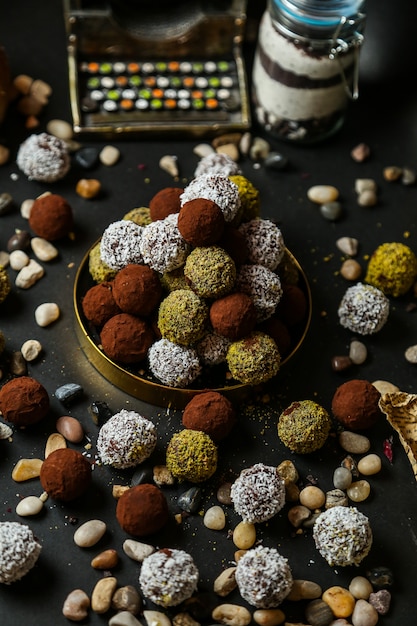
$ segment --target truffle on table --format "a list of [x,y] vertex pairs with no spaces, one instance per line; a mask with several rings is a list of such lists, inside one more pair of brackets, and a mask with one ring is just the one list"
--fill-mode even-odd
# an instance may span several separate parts
[[370,335],[379,332],[385,325],[388,319],[390,310],[390,303],[387,297],[381,290],[374,286],[361,283],[358,283],[347,289],[338,307],[338,316],[341,325],[352,332],[362,335]]
[[230,180],[227,176],[220,174],[202,174],[191,181],[185,189],[181,197],[181,206],[188,202],[197,198],[202,198],[211,200],[217,204],[221,209],[226,222],[232,222],[238,214],[241,206],[241,202],[237,185]]
[[178,227],[183,238],[192,246],[206,246],[215,244],[222,236],[224,231],[225,221],[220,207],[214,202],[208,199],[198,198],[185,203],[180,210],[178,220]]
[[226,361],[233,379],[245,384],[256,385],[266,382],[278,373],[281,361],[281,357],[277,346],[274,340],[268,334],[255,330],[241,339],[231,343],[228,349]]
[[239,227],[239,232],[244,236],[249,253],[248,258],[249,263],[261,265],[271,270],[275,271],[284,256],[285,246],[283,236],[279,227],[271,221],[264,219],[258,218],[242,223]]
[[83,298],[81,304],[83,312],[88,321],[92,323],[94,326],[101,327],[113,316],[120,313],[121,311],[115,300],[113,295],[112,284],[110,281],[104,281],[88,289]]
[[157,433],[155,425],[150,421],[135,411],[129,411],[122,409],[101,426],[97,439],[97,451],[102,463],[117,468],[124,469],[137,466],[146,460],[154,451],[157,441]]
[[208,307],[204,300],[191,290],[183,289],[179,289],[173,291],[164,298],[159,306],[158,317],[158,326],[161,336],[172,342],[182,345],[189,345],[194,343],[202,337],[206,328],[208,317]]
[[149,366],[152,373],[155,377],[165,385],[172,387],[188,387],[200,374],[202,369],[197,352],[193,347],[179,345],[172,342],[167,339],[163,338],[153,343],[148,353]]
[[162,286],[158,274],[148,266],[136,264],[129,264],[118,271],[114,279],[112,288],[114,299],[121,311],[132,315],[143,316],[149,316],[159,303],[162,296]]
[[166,452],[166,463],[167,467],[174,477],[181,481],[186,480],[193,483],[200,483],[210,478],[215,472],[217,468],[218,454],[217,447],[209,435],[201,431],[185,429],[172,436],[168,444]]
[[102,348],[105,354],[115,361],[126,364],[139,362],[146,358],[148,351],[152,344],[154,339],[154,333],[149,323],[142,319],[126,313],[121,313],[114,316],[107,321],[101,329],[100,338]]
[[285,484],[276,467],[266,465],[262,463],[257,463],[250,467],[243,470],[231,486],[231,497],[235,510],[242,518],[244,522],[253,523],[261,523],[270,519],[278,513],[285,505]]
[[79,497],[85,493],[91,484],[92,478],[92,467],[90,462],[78,451],[70,448],[58,449],[49,454],[42,464],[40,472],[40,480],[42,487],[48,494],[51,498],[65,502],[71,501]]
[[152,484],[141,484],[130,488],[123,493],[117,502],[116,511],[116,517],[119,524],[124,531],[134,536],[140,537],[156,533],[164,527],[169,522],[169,511],[167,501],[164,494],[159,488]]
[[281,414],[278,421],[278,435],[284,445],[293,452],[300,454],[307,454],[319,450],[326,442],[330,432],[332,424],[331,419],[326,409],[317,403],[311,400],[293,401]]
[[234,262],[227,252],[218,246],[212,246],[196,247],[191,251],[186,260],[184,268],[184,274],[192,290],[198,295],[204,298],[218,298],[230,292],[234,285],[236,277],[236,267]]
[[0,390],[0,411],[5,420],[19,427],[29,426],[38,422],[45,418],[49,411],[50,407],[50,402],[48,393],[43,385],[35,379],[29,376],[20,376],[10,380],[3,385]]
[[29,219],[29,225],[36,235],[49,241],[54,241],[62,238],[68,235],[73,228],[74,222],[72,209],[69,203],[61,196],[57,194],[46,194],[36,198],[30,210]]
[[71,162],[67,147],[64,141],[56,137],[45,132],[41,132],[43,133],[30,135],[20,146],[17,154],[16,161],[19,168],[29,179],[47,183],[51,183],[63,178],[69,170]]
[[255,327],[257,319],[257,313],[252,299],[247,294],[236,292],[227,295],[214,301],[210,307],[209,316],[214,331],[232,341],[240,339],[251,332]]
[[9,584],[16,582],[25,576],[35,565],[40,555],[42,549],[41,545],[34,536],[30,527],[19,522],[7,521],[0,523],[0,583]]
[[288,561],[274,548],[259,545],[247,551],[237,562],[235,577],[240,594],[249,604],[259,609],[272,609],[280,605],[290,592],[293,584],[293,577]]
[[345,428],[353,430],[361,430],[369,428],[375,425],[382,416],[382,413],[379,407],[379,402],[381,395],[375,386],[367,380],[353,379],[344,383],[337,388],[332,399],[332,412],[337,421],[341,423]]
[[204,432],[209,435],[214,442],[222,440],[229,434],[236,422],[236,412],[230,400],[220,393],[215,391],[207,391],[196,395],[188,402],[184,409],[182,417],[182,423],[185,428]]
[[397,297],[404,295],[410,290],[417,277],[417,257],[410,247],[402,243],[392,242],[380,244],[369,259],[365,278],[365,282],[370,284],[379,289],[386,295]]
[[139,584],[144,597],[150,600],[155,604],[165,608],[179,605],[190,597],[197,589],[199,574],[197,567],[191,555],[184,550],[164,548],[152,553],[144,559],[139,576]]
[[157,192],[151,199],[149,203],[150,216],[152,221],[155,221],[165,219],[168,215],[179,212],[181,206],[180,197],[183,192],[183,188],[173,187],[166,187]]

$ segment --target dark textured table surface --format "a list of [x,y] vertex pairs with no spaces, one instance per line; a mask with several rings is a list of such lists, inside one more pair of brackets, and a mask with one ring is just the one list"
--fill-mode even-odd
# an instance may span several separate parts
[[[342,256],[335,243],[340,236],[353,236],[360,241],[358,260],[365,269],[366,259],[381,242],[402,241],[417,251],[417,187],[385,182],[382,171],[388,165],[416,168],[417,96],[414,82],[408,82],[402,69],[408,56],[408,21],[398,19],[386,1],[382,7],[370,7],[368,27],[369,38],[364,49],[360,99],[350,109],[346,125],[337,136],[326,144],[305,148],[271,142],[272,148],[286,155],[290,163],[285,171],[270,171],[244,157],[241,162],[243,172],[261,192],[262,217],[278,220],[287,244],[305,270],[312,290],[313,314],[307,338],[295,357],[283,368],[271,389],[269,405],[255,398],[239,409],[239,426],[219,448],[219,472],[203,489],[202,511],[216,503],[216,487],[225,478],[256,462],[278,465],[285,458],[293,459],[303,480],[312,475],[324,490],[332,489],[332,472],[344,457],[334,438],[318,453],[303,457],[289,454],[278,440],[276,425],[279,412],[294,400],[314,399],[328,409],[337,386],[352,378],[390,381],[407,393],[417,393],[416,366],[407,362],[403,352],[417,341],[417,318],[408,305],[416,303],[413,293],[392,301],[389,321],[379,334],[364,339],[369,354],[365,363],[339,374],[330,367],[333,355],[347,354],[352,335],[338,324],[337,307],[348,284],[339,274]],[[29,290],[15,288],[0,308],[0,324],[10,352],[18,350],[26,339],[37,338],[44,348],[41,358],[29,365],[29,373],[43,384],[51,397],[51,413],[39,426],[15,432],[12,442],[0,441],[1,521],[20,519],[14,511],[19,498],[42,493],[38,480],[18,484],[11,479],[12,468],[20,458],[42,457],[47,436],[54,431],[56,418],[67,413],[82,421],[94,456],[97,431],[87,408],[94,401],[105,400],[114,413],[123,408],[137,410],[157,423],[159,441],[152,463],[164,463],[164,448],[171,434],[181,428],[181,413],[148,405],[114,387],[97,372],[86,359],[76,339],[72,296],[75,273],[84,255],[108,225],[135,206],[146,205],[157,191],[172,184],[172,178],[158,166],[161,155],[177,155],[183,184],[191,179],[198,159],[192,151],[197,142],[161,138],[112,142],[122,151],[120,161],[113,167],[98,166],[90,175],[102,183],[102,194],[94,200],[84,200],[75,193],[76,182],[86,174],[74,166],[66,177],[52,186],[27,180],[14,163],[18,146],[29,133],[13,104],[0,131],[0,142],[11,147],[11,161],[0,168],[0,191],[12,194],[15,206],[11,213],[0,217],[0,249],[4,249],[15,229],[28,227],[18,208],[24,200],[51,190],[64,196],[74,209],[75,237],[58,242],[59,259],[45,267],[45,276]],[[90,566],[91,557],[108,547],[118,550],[121,563],[114,572],[120,585],[136,584],[140,566],[123,554],[122,545],[126,537],[116,522],[112,484],[128,485],[132,473],[95,467],[92,487],[84,497],[67,505],[48,500],[40,516],[25,519],[44,546],[36,568],[19,583],[0,587],[0,616],[3,626],[68,624],[61,611],[64,598],[76,587],[90,593],[101,575]],[[410,464],[396,435],[384,419],[369,434],[372,451],[382,456],[382,473],[370,478],[372,496],[357,507],[369,517],[375,538],[370,556],[357,568],[330,568],[314,548],[310,531],[295,536],[287,520],[288,506],[270,522],[258,527],[258,539],[266,545],[275,546],[289,559],[295,578],[313,579],[324,587],[341,584],[377,565],[389,566],[394,574],[391,611],[379,620],[384,626],[415,625],[415,582],[417,575],[417,490]],[[36,131],[44,130],[50,118],[70,119],[64,24],[61,4],[55,0],[34,3],[22,0],[0,7],[0,42],[7,50],[13,76],[25,74],[48,81],[53,91]],[[218,573],[233,562],[234,546],[228,535],[240,519],[228,508],[225,531],[208,531],[197,513],[178,526],[173,520],[165,531],[148,539],[158,547],[182,547],[192,553],[200,570],[199,590],[209,592]],[[327,222],[305,196],[313,184],[331,184],[339,188],[344,215],[336,222]],[[82,551],[73,542],[75,527],[93,517],[105,520],[109,530],[96,547]],[[359,207],[354,189],[356,178],[373,178],[378,184],[378,204],[372,208]],[[60,319],[48,328],[38,327],[33,316],[37,304],[53,300],[61,309]],[[62,407],[53,392],[67,381],[81,384],[85,395],[69,408]],[[362,141],[371,147],[371,157],[361,164],[352,161],[350,150]],[[289,622],[302,621],[301,608],[287,603],[283,606]],[[86,624],[106,624],[111,614],[101,615],[90,612]],[[393,463],[383,455],[384,441],[393,434]],[[176,513],[177,488],[165,489],[172,513]],[[236,591],[226,601],[245,605]],[[82,145],[105,145],[97,139]]]

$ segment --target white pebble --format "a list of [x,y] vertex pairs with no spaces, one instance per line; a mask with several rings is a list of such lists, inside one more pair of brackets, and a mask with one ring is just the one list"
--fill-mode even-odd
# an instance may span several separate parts
[[23,267],[19,272],[16,277],[15,281],[16,287],[24,289],[28,289],[41,279],[44,275],[44,269],[38,262],[33,259],[31,259],[28,264]]
[[121,611],[117,613],[117,614],[110,618],[109,623],[108,621],[109,626],[142,626],[141,622],[129,611],[125,610],[126,611]]
[[339,250],[344,254],[351,256],[355,256],[357,253],[359,244],[357,239],[350,237],[346,236],[340,238],[336,241],[336,245]]
[[417,363],[417,345],[413,345],[409,347],[408,347],[405,352],[405,356],[406,360],[410,363],[415,364]]
[[171,626],[172,622],[166,614],[159,611],[145,610],[143,612],[143,616],[147,625],[148,626]]
[[9,439],[13,434],[13,430],[10,426],[6,425],[8,424],[0,423],[0,440],[2,440]]
[[24,517],[33,516],[38,514],[43,509],[44,503],[39,497],[35,496],[27,496],[20,501],[16,507],[16,512],[18,516]]
[[120,157],[120,152],[118,148],[114,146],[110,145],[106,145],[100,152],[99,157],[101,163],[106,166],[112,166],[116,164]]
[[379,616],[375,608],[364,599],[358,599],[355,605],[355,607],[351,618],[353,626],[375,626],[378,622]]
[[159,164],[160,168],[169,174],[174,178],[175,178],[179,175],[178,160],[176,156],[172,155],[165,155],[160,159]]
[[223,510],[220,506],[216,505],[209,508],[205,513],[203,520],[204,525],[208,528],[212,530],[221,530],[225,527],[226,521],[225,514]]
[[209,144],[205,143],[201,143],[197,145],[196,145],[193,150],[194,154],[199,157],[202,158],[209,155],[214,153],[215,151],[213,147]]
[[10,253],[9,258],[10,267],[14,270],[19,271],[29,263],[29,257],[27,253],[22,250],[15,250]]
[[34,199],[27,199],[22,202],[20,209],[20,212],[21,216],[25,219],[29,219],[30,213],[31,210],[34,202]]
[[322,204],[333,202],[337,200],[339,196],[339,192],[337,188],[333,186],[329,185],[317,185],[310,187],[307,191],[307,196],[309,200],[317,204],[324,205]]
[[45,239],[38,237],[33,237],[31,240],[31,247],[34,253],[39,260],[46,262],[50,261],[54,259],[58,256],[58,251],[56,247],[50,242]]
[[151,545],[130,539],[126,539],[123,544],[123,550],[127,556],[136,561],[141,562],[148,556],[154,552],[155,548]]
[[352,362],[357,365],[363,364],[367,358],[367,349],[365,345],[361,342],[357,340],[352,340],[350,344],[349,352],[349,356]]
[[375,192],[377,191],[377,185],[374,179],[357,179],[355,182],[355,189],[356,193],[360,195],[361,194],[366,191],[370,191]]
[[105,522],[101,520],[96,519],[92,519],[84,523],[75,531],[74,536],[74,541],[78,547],[90,547],[95,545],[102,538],[106,531],[107,527]]
[[73,134],[73,130],[71,125],[67,121],[59,119],[51,119],[47,124],[46,131],[52,135],[65,141],[72,139]]
[[21,352],[24,359],[29,362],[34,361],[39,355],[42,351],[42,347],[41,343],[37,340],[32,339],[24,342],[21,348]]
[[374,475],[380,472],[382,465],[381,459],[378,454],[372,453],[374,454],[369,454],[361,458],[358,462],[357,466],[359,471],[362,475],[369,476]]
[[38,325],[42,327],[46,327],[58,319],[60,315],[60,310],[57,304],[52,302],[48,302],[40,305],[36,308],[35,313],[35,320]]
[[260,137],[255,137],[252,142],[249,151],[249,157],[254,161],[265,160],[268,156],[270,152],[270,144],[264,139]]

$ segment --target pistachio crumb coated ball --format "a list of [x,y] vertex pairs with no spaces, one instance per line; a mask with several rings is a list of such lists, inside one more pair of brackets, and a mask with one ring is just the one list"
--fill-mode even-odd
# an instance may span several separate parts
[[98,283],[110,281],[113,279],[117,272],[117,270],[110,267],[101,259],[100,242],[99,242],[93,246],[89,252],[88,265],[89,272],[94,282]]
[[172,387],[188,387],[198,377],[201,372],[201,364],[196,350],[189,346],[182,346],[172,342],[165,338],[161,338],[152,345],[148,352],[149,367],[154,376],[165,385]]
[[268,335],[260,331],[255,331],[239,340],[231,343],[227,353],[227,364],[234,379],[245,384],[255,385],[263,383],[275,376],[279,370],[281,358],[278,348],[274,340]]
[[202,431],[209,435],[214,442],[222,440],[229,434],[236,422],[236,412],[230,400],[220,393],[215,391],[207,391],[196,395],[188,402],[183,412],[182,419],[182,423],[185,428]]
[[204,300],[190,290],[186,290],[178,289],[170,293],[160,304],[158,314],[158,326],[161,336],[172,342],[182,345],[189,345],[194,343],[200,339],[204,333],[208,319],[208,307]]
[[241,209],[239,214],[241,222],[245,222],[259,217],[260,213],[260,194],[258,189],[244,176],[240,174],[229,175],[230,180],[237,185],[239,195],[241,202]]
[[194,483],[200,483],[210,478],[215,472],[217,468],[218,454],[217,447],[209,435],[201,431],[189,429],[185,429],[172,436],[168,444],[166,452],[166,464],[168,469],[174,477],[181,481],[188,481]]
[[353,565],[358,566],[369,553],[372,545],[373,537],[369,519],[355,507],[347,507],[339,505],[320,513],[313,526],[313,536],[317,550],[331,567],[343,567]]
[[116,468],[124,469],[136,466],[143,462],[151,455],[155,448],[157,441],[157,433],[155,425],[149,420],[134,411],[130,411],[123,409],[111,417],[108,421],[104,423],[100,429],[97,440],[97,449],[101,462],[105,465],[109,465]]
[[1,265],[0,268],[0,304],[4,301],[9,294],[11,290],[11,285],[9,277],[7,271]]
[[237,185],[230,180],[226,175],[220,174],[202,174],[192,180],[185,189],[181,197],[181,206],[192,199],[201,198],[211,200],[217,204],[221,209],[226,222],[232,222],[238,214],[240,209],[241,203]]
[[140,251],[140,242],[144,231],[144,227],[142,227],[129,220],[120,220],[110,224],[104,231],[100,243],[100,252],[101,260],[112,269],[119,270],[131,263],[143,263],[143,257]]
[[244,522],[251,523],[261,523],[270,519],[278,513],[285,505],[285,484],[276,467],[266,465],[262,463],[258,463],[241,471],[239,477],[233,482],[231,489],[231,497],[235,510],[242,518]]
[[249,604],[259,609],[272,609],[280,605],[290,592],[293,584],[293,577],[288,561],[274,548],[259,545],[247,551],[238,561],[235,574],[236,580],[240,594]]
[[332,424],[329,414],[322,406],[311,400],[293,401],[281,414],[278,423],[278,435],[283,444],[293,452],[301,454],[308,454],[320,449],[325,443],[328,437]]
[[273,271],[277,268],[284,255],[285,246],[282,233],[278,226],[269,220],[258,218],[241,224],[239,230],[245,239],[249,253],[248,262],[261,265]]
[[240,268],[237,274],[235,290],[245,293],[251,297],[257,311],[257,318],[259,322],[266,320],[274,313],[283,293],[280,279],[276,273],[269,269],[259,264],[243,264]]
[[161,282],[162,286],[165,290],[169,292],[173,291],[177,289],[190,289],[190,288],[184,275],[184,270],[183,266],[169,272],[166,272],[161,275]]
[[174,213],[168,216],[164,219],[153,222],[144,228],[143,232],[139,245],[140,250],[144,262],[156,271],[162,274],[176,269],[184,265],[186,259],[190,251],[190,247],[182,236],[178,228],[178,214]]
[[157,192],[150,200],[149,205],[151,220],[154,221],[165,219],[168,215],[179,212],[181,206],[180,197],[183,192],[183,188],[173,187],[166,187]]
[[129,220],[142,227],[146,226],[152,222],[152,220],[149,207],[135,207],[126,213],[123,217],[124,220]]
[[23,578],[35,565],[43,548],[35,537],[30,527],[19,522],[9,521],[0,522],[0,583],[9,585]]
[[370,335],[379,332],[384,326],[388,320],[390,309],[390,303],[386,295],[378,288],[370,284],[358,283],[347,289],[341,301],[338,309],[338,313],[340,324],[352,332],[362,335]]
[[184,274],[192,290],[198,295],[204,298],[218,298],[230,292],[234,285],[236,277],[236,267],[234,262],[227,252],[218,246],[196,247],[190,253],[186,260],[184,268]]
[[199,577],[199,572],[191,555],[183,550],[166,548],[158,550],[145,558],[142,564],[139,579],[139,584],[143,595],[155,604],[165,608],[179,605],[190,597],[197,589]]
[[397,297],[404,295],[410,290],[417,276],[417,258],[414,252],[406,245],[402,243],[392,242],[382,244],[375,250],[369,259],[365,278],[365,282],[370,284],[379,289],[386,295]]

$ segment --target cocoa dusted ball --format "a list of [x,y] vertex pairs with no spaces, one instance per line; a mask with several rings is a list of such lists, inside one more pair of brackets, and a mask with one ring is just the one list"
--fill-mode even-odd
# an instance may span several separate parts
[[167,502],[165,496],[159,488],[151,484],[140,484],[125,491],[118,500],[116,508],[116,517],[122,529],[131,535],[139,537],[149,535],[157,532],[163,528],[169,521],[169,511]]
[[40,472],[40,480],[42,487],[48,494],[51,498],[65,502],[71,501],[83,495],[90,485],[92,478],[92,467],[90,462],[78,451],[70,448],[63,448],[56,450],[49,454],[42,464]]
[[29,225],[36,235],[49,241],[54,241],[62,238],[68,235],[73,228],[74,224],[72,208],[66,200],[61,196],[57,194],[47,194],[39,197],[35,200],[32,206],[29,217]]
[[162,286],[158,274],[147,265],[129,264],[117,272],[113,282],[113,295],[115,300],[121,311],[133,315],[142,316],[146,316],[150,315],[160,302],[162,295]]
[[194,246],[208,246],[214,244],[222,237],[224,230],[225,222],[223,214],[219,206],[211,200],[200,198],[196,198],[185,203],[181,208],[178,219],[178,227],[181,234],[185,241]]
[[4,384],[0,391],[0,411],[5,420],[19,427],[29,426],[42,420],[48,413],[50,406],[50,402],[48,394],[43,385],[33,378],[29,376],[21,376],[11,380]]
[[346,428],[353,430],[362,430],[374,426],[382,415],[379,405],[381,395],[374,385],[367,380],[354,379],[344,383],[337,388],[332,400],[331,406],[334,417]]
[[257,319],[257,313],[252,299],[246,294],[238,292],[228,295],[213,302],[210,308],[209,314],[211,323],[215,332],[223,336],[232,341],[240,339],[251,332],[255,327]]
[[182,423],[185,428],[204,432],[211,437],[212,441],[219,441],[228,435],[236,422],[236,412],[230,400],[220,393],[215,391],[208,391],[196,395],[188,402],[184,410],[182,418]]
[[94,326],[101,327],[113,316],[119,314],[121,311],[114,298],[112,290],[112,282],[106,281],[95,285],[88,290],[82,300],[82,309],[85,316]]
[[106,322],[101,331],[100,338],[104,353],[112,359],[125,364],[134,363],[142,361],[147,355],[148,350],[151,346],[154,340],[154,334],[150,325],[144,320],[126,313],[120,313]]
[[179,212],[181,206],[180,197],[184,190],[182,188],[172,187],[168,187],[162,189],[153,196],[149,203],[150,215],[152,221],[155,221],[165,219],[170,214]]

